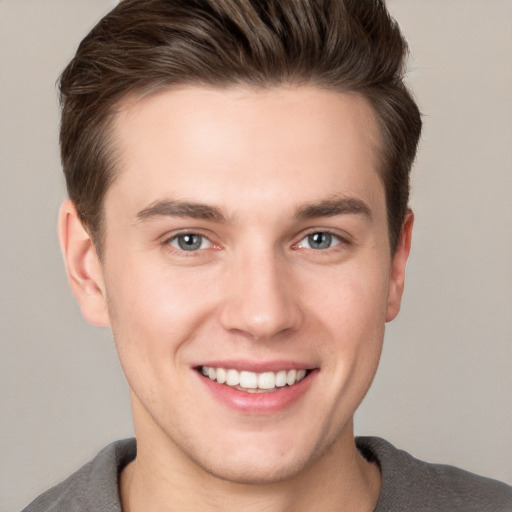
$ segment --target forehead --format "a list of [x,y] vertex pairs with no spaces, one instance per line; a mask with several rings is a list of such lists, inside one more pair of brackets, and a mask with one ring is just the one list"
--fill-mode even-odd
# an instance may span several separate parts
[[360,95],[328,91],[314,87],[282,87],[263,89],[235,87],[223,89],[188,87],[163,91],[146,98],[125,100],[114,122],[113,137],[118,162],[117,177],[107,194],[106,204],[110,197],[134,204],[134,208],[144,208],[149,202],[167,198],[189,199],[226,207],[242,195],[248,204],[257,201],[261,208],[275,204],[278,197],[280,205],[323,199],[329,195],[354,195],[369,199],[376,193],[383,196],[383,188],[377,170],[379,166],[379,136],[373,112],[366,100]]

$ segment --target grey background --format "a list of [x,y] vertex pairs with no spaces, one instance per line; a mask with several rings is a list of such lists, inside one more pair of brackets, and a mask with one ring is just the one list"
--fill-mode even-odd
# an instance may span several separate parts
[[[425,117],[425,132],[414,172],[412,204],[416,214],[416,226],[403,309],[399,318],[388,326],[382,363],[373,386],[356,417],[356,431],[361,434],[380,435],[421,458],[456,465],[512,484],[512,9],[512,0],[389,0],[389,7],[403,28],[413,51],[409,77]],[[0,511],[15,510],[86,462],[107,442],[132,434],[127,388],[117,362],[110,332],[86,324],[68,289],[58,247],[55,226],[59,205],[65,196],[57,148],[58,110],[54,82],[87,30],[116,3],[112,0],[0,0],[0,309]]]

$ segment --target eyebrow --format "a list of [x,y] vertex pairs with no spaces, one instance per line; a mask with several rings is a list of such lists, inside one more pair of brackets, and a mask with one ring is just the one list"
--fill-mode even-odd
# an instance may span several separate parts
[[161,216],[180,217],[186,217],[217,222],[225,222],[226,219],[220,209],[216,207],[204,204],[185,201],[171,200],[162,200],[156,202],[145,208],[137,213],[137,218],[142,221],[155,217]]
[[320,217],[331,217],[346,214],[359,214],[371,219],[372,217],[372,211],[364,201],[356,198],[335,198],[320,201],[320,202],[308,204],[300,208],[299,209],[296,214],[297,219],[304,220]]
[[[159,200],[137,213],[137,217],[141,222],[156,217],[187,217],[195,219],[205,220],[224,223],[226,219],[220,208],[201,203],[175,200]],[[355,198],[334,198],[304,205],[297,210],[295,216],[299,220],[306,220],[321,217],[331,217],[346,214],[359,214],[371,219],[372,215],[371,210],[362,200]]]

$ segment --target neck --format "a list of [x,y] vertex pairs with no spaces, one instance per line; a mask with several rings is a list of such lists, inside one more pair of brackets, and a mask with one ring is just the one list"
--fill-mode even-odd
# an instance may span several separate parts
[[161,445],[152,438],[138,435],[137,458],[122,471],[120,479],[120,491],[123,512],[142,512],[179,510],[184,512],[202,510],[206,512],[216,512],[225,510],[283,512],[288,511],[301,512],[346,510],[373,511],[379,496],[381,476],[377,466],[368,462],[359,454],[353,439],[353,432],[351,426],[339,436],[330,449],[304,470],[287,480],[263,484],[231,482],[218,478],[199,467],[178,449],[162,450]]

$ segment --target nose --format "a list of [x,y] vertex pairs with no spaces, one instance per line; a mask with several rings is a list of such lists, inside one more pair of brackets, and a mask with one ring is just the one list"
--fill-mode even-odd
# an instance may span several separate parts
[[298,329],[302,323],[303,317],[299,299],[299,291],[294,287],[294,283],[289,267],[273,251],[253,251],[250,256],[242,257],[228,269],[223,287],[225,299],[221,313],[221,323],[225,329],[242,334],[256,340],[268,340],[286,332],[292,332]]

